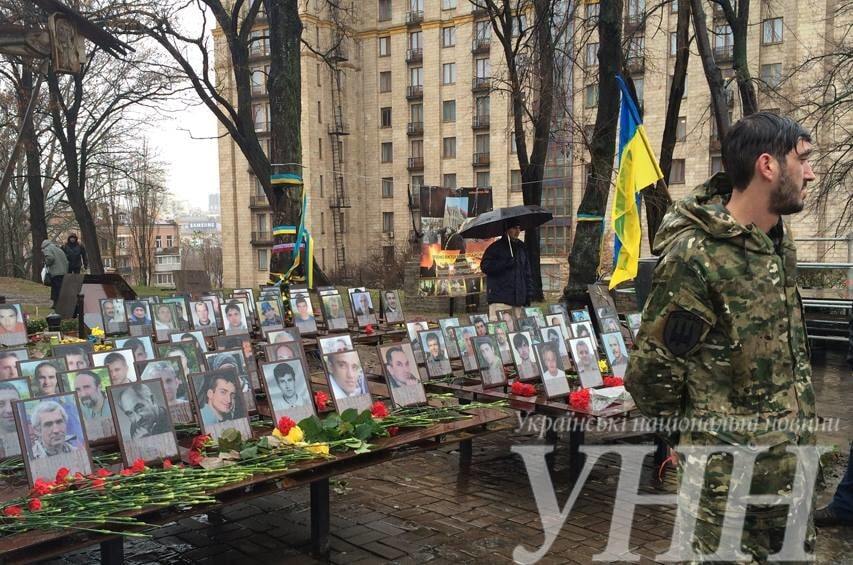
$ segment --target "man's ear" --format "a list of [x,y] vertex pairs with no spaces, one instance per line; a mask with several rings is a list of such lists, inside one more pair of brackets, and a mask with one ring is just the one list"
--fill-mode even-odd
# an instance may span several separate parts
[[780,166],[775,157],[767,153],[763,153],[756,159],[755,166],[755,175],[766,182],[773,182]]

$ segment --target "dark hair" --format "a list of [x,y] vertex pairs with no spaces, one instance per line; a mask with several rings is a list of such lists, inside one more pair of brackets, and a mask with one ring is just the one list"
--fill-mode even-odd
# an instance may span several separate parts
[[9,357],[13,358],[18,359],[16,355],[13,352],[9,351],[0,351],[0,359],[11,358]]
[[127,361],[123,355],[117,352],[111,352],[105,357],[104,362],[104,366],[115,362],[120,361],[127,365]]
[[295,303],[298,307],[299,304],[306,304],[307,306],[307,300],[302,296],[298,296],[300,297],[296,298]]
[[393,346],[387,349],[385,353],[386,364],[391,366],[392,362],[392,357],[394,353],[403,353],[405,356],[405,353],[401,347],[397,345],[398,346]]
[[66,349],[63,356],[74,355],[78,355],[86,357],[87,353],[83,347],[79,346],[73,346]]
[[145,352],[145,345],[140,339],[136,338],[131,338],[124,342],[123,347],[128,348],[132,350],[137,350],[135,349],[142,348]]
[[0,304],[0,310],[11,310],[15,315],[17,318],[18,312],[18,310],[16,309],[14,304],[4,303],[5,304]]
[[283,362],[274,368],[273,373],[274,378],[278,381],[288,376],[289,376],[295,380],[296,377],[295,372],[289,364]]
[[83,375],[87,375],[91,376],[94,380],[97,388],[100,389],[101,383],[101,377],[95,372],[91,370],[81,370],[76,373],[75,380],[76,385],[76,380],[79,376]]
[[722,156],[724,167],[733,187],[738,190],[744,190],[753,178],[757,158],[764,153],[768,153],[783,164],[787,154],[796,147],[800,140],[811,142],[811,136],[802,126],[789,117],[767,112],[758,112],[742,118],[729,129],[722,144]]
[[522,333],[518,333],[513,336],[512,342],[514,346],[518,349],[524,345],[528,345],[529,347],[529,342],[527,338]]
[[242,314],[242,312],[239,306],[239,303],[238,303],[234,301],[230,301],[226,306],[225,310],[226,314],[230,311],[232,310],[236,310],[237,312]]
[[8,382],[0,381],[0,391],[7,390],[11,390],[15,392],[19,399],[20,397],[20,392],[13,384]]
[[40,363],[34,368],[33,375],[33,376],[37,376],[41,368],[46,366],[51,367],[56,371],[58,372],[59,368],[51,362],[49,361],[44,361]]

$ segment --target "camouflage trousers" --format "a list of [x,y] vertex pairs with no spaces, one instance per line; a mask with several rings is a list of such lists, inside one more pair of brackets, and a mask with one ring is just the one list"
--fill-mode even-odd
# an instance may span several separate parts
[[[754,523],[750,516],[747,515],[741,540],[741,552],[750,558],[736,563],[769,563],[769,556],[776,554],[782,549],[785,535],[785,527],[762,527]],[[712,555],[717,551],[720,544],[721,526],[707,521],[697,520],[693,546],[694,553],[700,555]],[[807,530],[805,546],[806,552],[813,553],[815,549],[815,530],[811,520]],[[697,560],[691,563],[730,563],[721,561]],[[814,563],[814,561],[785,561],[786,564],[797,563]]]

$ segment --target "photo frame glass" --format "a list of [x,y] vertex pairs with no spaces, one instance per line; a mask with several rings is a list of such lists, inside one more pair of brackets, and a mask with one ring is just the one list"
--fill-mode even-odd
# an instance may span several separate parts
[[277,300],[261,299],[256,304],[256,309],[259,314],[260,327],[265,336],[270,331],[283,329],[284,325],[284,319],[279,302]]
[[565,371],[566,365],[563,360],[562,354],[559,349],[557,342],[548,340],[536,345],[537,360],[546,394],[548,398],[553,398],[569,394],[570,388],[567,376]]
[[109,370],[105,367],[94,367],[78,371],[71,371],[64,373],[71,390],[77,393],[80,404],[80,409],[89,441],[96,442],[115,438],[116,432],[106,391],[110,384]]
[[458,359],[460,355],[457,342],[456,341],[456,333],[455,329],[460,326],[460,322],[458,318],[452,317],[454,318],[447,318],[439,319],[439,327],[444,334],[449,356],[452,359]]
[[265,358],[268,362],[273,361],[279,361],[293,359],[300,359],[305,360],[305,356],[301,344],[301,339],[300,342],[288,342],[269,344],[264,345]]
[[515,364],[518,378],[523,381],[534,380],[540,377],[540,372],[537,364],[533,338],[531,332],[527,331],[513,332],[509,334],[509,340],[512,348],[513,360]]
[[377,320],[372,298],[369,292],[360,290],[350,294],[353,313],[359,327],[365,327],[372,324],[377,324]]
[[405,321],[402,305],[397,290],[384,290],[380,292],[380,302],[384,321],[389,324],[397,324]]
[[14,416],[14,402],[29,399],[33,397],[29,379],[23,377],[0,381],[0,460],[21,455],[21,446],[17,427]]
[[183,341],[192,341],[196,343],[200,351],[207,351],[207,345],[204,333],[200,330],[184,330],[186,331],[174,332],[169,335],[169,343],[177,343]]
[[152,360],[156,358],[153,341],[151,336],[139,336],[141,337],[119,338],[112,339],[115,349],[123,349],[127,348],[132,350],[135,362],[147,360]]
[[215,339],[216,350],[221,351],[233,349],[242,349],[243,355],[253,388],[260,388],[260,385],[257,374],[257,363],[251,338],[247,333],[234,336],[217,336]]
[[223,318],[225,335],[236,335],[249,333],[249,329],[245,305],[236,300],[230,300],[228,303],[221,306],[221,310]]
[[218,328],[216,314],[219,310],[215,306],[214,301],[208,298],[201,300],[190,302],[190,312],[193,328],[202,332],[206,336],[216,336],[218,333]]
[[204,372],[207,370],[204,354],[198,348],[196,342],[182,341],[181,342],[160,344],[157,345],[158,354],[160,358],[175,357],[179,359],[184,374],[188,376],[193,373]]
[[597,350],[593,342],[593,339],[589,337],[579,337],[569,341],[573,361],[577,369],[582,388],[589,388],[601,386],[603,381],[598,364]]
[[153,321],[151,315],[151,305],[148,301],[140,299],[133,301],[129,300],[125,302],[125,311],[128,327],[128,333],[132,336],[150,336],[153,332]]
[[80,342],[78,343],[52,345],[52,352],[54,357],[61,357],[65,358],[67,370],[77,370],[92,367],[91,353],[93,349],[91,342]]
[[505,385],[507,380],[497,343],[495,337],[491,335],[473,337],[471,341],[475,352],[482,382],[484,388],[496,387]]
[[460,357],[463,363],[463,368],[465,372],[473,372],[478,370],[478,367],[475,350],[471,340],[475,337],[475,329],[473,325],[468,325],[455,328],[456,342]]
[[346,351],[348,352],[333,353],[323,356],[327,378],[337,412],[341,413],[348,409],[353,408],[360,412],[371,409],[373,401],[369,390],[362,363],[357,351]]
[[306,418],[316,415],[310,382],[301,358],[267,363],[263,363],[260,367],[260,375],[273,417],[273,421],[277,422],[283,417],[288,417],[297,423]]
[[121,298],[107,298],[99,300],[99,306],[104,326],[105,335],[115,335],[128,333],[128,324],[125,309],[125,300]]
[[62,373],[67,372],[67,365],[64,357],[47,358],[19,361],[19,375],[29,382],[31,392],[33,397],[42,397],[60,393],[73,391]]
[[0,304],[0,344],[9,347],[27,344],[27,336],[26,319],[20,303],[8,302]]
[[512,309],[497,310],[496,313],[498,319],[506,323],[507,327],[510,332],[514,332],[518,330],[516,317]]
[[560,358],[562,368],[564,368],[570,364],[570,358],[566,344],[566,340],[563,336],[562,327],[554,325],[556,326],[547,326],[544,328],[540,329],[540,344],[550,342],[556,349]]
[[194,421],[190,397],[189,385],[179,359],[175,357],[137,362],[136,367],[140,381],[151,380],[160,380],[163,386],[166,403],[170,411],[173,423],[178,424],[188,424]]
[[322,355],[327,355],[325,354],[354,350],[353,342],[351,336],[348,334],[341,334],[335,336],[327,337],[318,339],[318,346]]
[[435,328],[419,332],[418,337],[424,356],[424,360],[429,376],[434,378],[446,376],[452,374],[452,371],[446,345],[443,334],[439,328]]
[[621,332],[621,325],[617,316],[606,316],[598,319],[600,333],[602,334],[606,333]]
[[307,293],[290,299],[290,304],[293,315],[293,322],[295,327],[299,329],[300,335],[312,335],[317,333],[317,326],[311,301],[311,298]]
[[179,331],[187,331],[191,329],[188,300],[185,296],[174,296],[162,298],[162,302],[166,304],[171,304],[175,306],[177,323]]
[[105,367],[108,371],[109,380],[106,386],[124,384],[138,381],[135,366],[135,359],[133,350],[129,348],[93,353],[92,355],[93,367]]
[[215,371],[225,369],[233,369],[238,376],[242,394],[244,399],[244,403],[248,411],[253,411],[256,409],[254,389],[248,367],[242,349],[231,349],[205,354],[205,359],[211,371]]
[[601,336],[609,366],[613,375],[620,378],[624,378],[628,362],[628,357],[627,348],[621,331],[615,332],[605,333]]
[[232,368],[228,368],[189,375],[190,386],[199,418],[199,422],[202,433],[211,435],[214,439],[218,439],[224,431],[230,428],[236,429],[244,440],[252,437],[247,407],[241,389],[241,381],[236,371]]
[[395,343],[377,346],[379,359],[383,366],[383,372],[393,404],[399,407],[412,406],[426,404],[427,398],[412,348],[410,343]]
[[280,330],[270,331],[267,335],[267,339],[270,344],[296,342],[301,343],[301,333],[297,327],[287,327]]
[[571,310],[571,319],[572,323],[587,321],[591,321],[591,317],[589,312],[587,308],[575,310]]
[[108,395],[112,410],[120,448],[125,466],[131,466],[138,458],[148,463],[161,461],[165,459],[180,459],[177,438],[166,399],[162,381],[156,379],[108,387]]
[[320,295],[321,307],[326,324],[328,331],[344,330],[348,329],[348,324],[342,298],[339,294],[335,293],[331,294]]
[[509,331],[506,322],[502,321],[497,322],[491,322],[489,325],[489,334],[494,336],[503,365],[512,365],[513,361],[511,346],[509,342]]

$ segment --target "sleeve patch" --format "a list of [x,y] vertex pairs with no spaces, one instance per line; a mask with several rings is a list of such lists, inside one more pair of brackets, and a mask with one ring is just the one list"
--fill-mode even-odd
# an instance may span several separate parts
[[662,336],[664,345],[672,354],[678,357],[682,357],[695,348],[704,332],[706,322],[699,316],[686,310],[680,309],[670,312],[665,323]]

